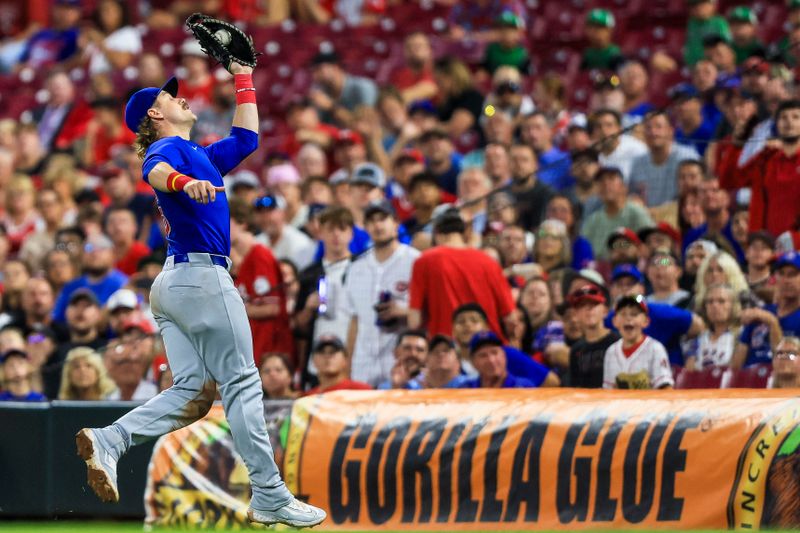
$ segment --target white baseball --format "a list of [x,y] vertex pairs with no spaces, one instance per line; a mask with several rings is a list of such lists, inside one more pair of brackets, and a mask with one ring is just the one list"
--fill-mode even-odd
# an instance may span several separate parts
[[214,34],[217,39],[224,45],[228,45],[231,41],[231,37],[230,32],[224,29],[219,29]]

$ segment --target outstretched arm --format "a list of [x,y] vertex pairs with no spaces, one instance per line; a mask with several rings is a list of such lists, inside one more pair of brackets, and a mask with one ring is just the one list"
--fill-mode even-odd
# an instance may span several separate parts
[[236,88],[237,104],[233,120],[232,126],[246,129],[258,133],[259,124],[258,113],[252,79],[253,68],[241,65],[233,61],[229,68],[234,77]]
[[194,179],[190,176],[187,176],[177,171],[169,164],[162,161],[155,165],[149,172],[147,176],[147,181],[153,188],[163,192],[175,192],[184,191],[189,197],[198,202],[204,204],[215,201],[217,192],[224,192],[224,187],[215,187],[210,181]]

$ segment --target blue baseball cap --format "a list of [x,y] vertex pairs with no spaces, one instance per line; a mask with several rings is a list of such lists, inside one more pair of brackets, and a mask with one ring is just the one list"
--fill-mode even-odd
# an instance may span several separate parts
[[178,94],[178,82],[176,78],[172,76],[161,88],[151,87],[142,89],[133,94],[129,99],[126,105],[125,114],[125,122],[127,126],[133,133],[137,133],[142,120],[145,118],[148,109],[152,107],[159,94],[163,91],[174,97]]
[[799,270],[800,270],[800,256],[797,252],[791,251],[782,254],[776,257],[772,265],[773,270],[777,270],[785,266],[791,266]]
[[617,266],[613,269],[611,278],[613,282],[621,278],[627,276],[634,278],[638,283],[644,283],[644,278],[641,272],[634,265],[630,264],[622,264]]
[[473,355],[477,350],[486,345],[503,346],[502,340],[492,331],[483,331],[477,333],[471,338],[469,346],[470,348],[470,355]]

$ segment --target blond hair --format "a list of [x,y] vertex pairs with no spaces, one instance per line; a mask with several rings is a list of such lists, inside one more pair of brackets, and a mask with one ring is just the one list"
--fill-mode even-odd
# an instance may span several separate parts
[[153,143],[157,141],[159,137],[159,133],[154,122],[151,117],[147,116],[141,122],[137,131],[134,146],[137,154],[140,159],[144,159],[145,156],[148,149]]
[[100,354],[88,347],[78,347],[69,351],[64,364],[58,396],[59,400],[81,400],[78,390],[73,386],[70,380],[70,374],[76,362],[80,360],[85,360],[96,370],[98,377],[97,382],[90,393],[89,400],[101,400],[107,398],[110,394],[116,390],[116,386],[109,376]]
[[726,278],[726,284],[730,286],[734,294],[734,299],[738,300],[739,295],[745,291],[749,290],[749,286],[745,277],[741,269],[735,259],[729,253],[722,251],[718,251],[717,253],[707,256],[703,261],[698,269],[695,284],[695,309],[699,311],[702,310],[702,306],[708,289],[704,281],[705,275],[712,261],[716,261],[725,274]]

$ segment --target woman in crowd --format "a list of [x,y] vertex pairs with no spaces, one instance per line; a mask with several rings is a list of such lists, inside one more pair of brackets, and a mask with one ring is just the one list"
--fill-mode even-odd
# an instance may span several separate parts
[[449,56],[436,62],[434,72],[436,83],[440,90],[439,117],[451,139],[457,139],[472,130],[478,131],[478,120],[482,112],[483,97],[473,86],[472,76],[468,68],[463,62]]
[[108,375],[101,356],[91,348],[85,347],[78,347],[69,351],[63,369],[61,383],[57,399],[64,400],[79,400],[83,401],[92,400],[96,401],[105,399],[117,389]]
[[571,242],[571,267],[576,270],[593,267],[594,261],[593,251],[590,242],[585,238],[578,234],[580,226],[581,209],[579,205],[571,201],[567,196],[560,194],[556,194],[549,202],[546,209],[546,218],[559,220],[566,225],[567,233]]
[[540,329],[545,328],[554,316],[554,309],[550,287],[546,280],[541,277],[532,277],[525,284],[520,292],[518,306],[521,310],[524,327],[520,345],[523,351],[530,353],[535,339]]
[[274,353],[264,355],[259,371],[262,383],[262,388],[266,399],[293,399],[298,396],[297,392],[292,389],[292,380],[294,371],[287,357],[284,354]]
[[718,251],[717,253],[710,255],[704,259],[698,270],[695,285],[694,296],[695,308],[698,312],[702,311],[702,304],[705,300],[707,289],[713,285],[725,284],[731,287],[737,300],[742,293],[749,290],[749,286],[739,265],[731,255],[723,251]]
[[536,233],[536,237],[533,252],[535,263],[539,264],[544,272],[550,272],[557,269],[569,266],[572,260],[572,245],[567,230],[567,226],[559,220],[553,219],[547,219],[541,223]]
[[740,319],[741,307],[735,291],[730,285],[717,283],[709,286],[703,299],[700,303],[699,311],[709,328],[683,348],[686,361],[686,369],[701,369],[709,367],[728,367],[740,332]]

